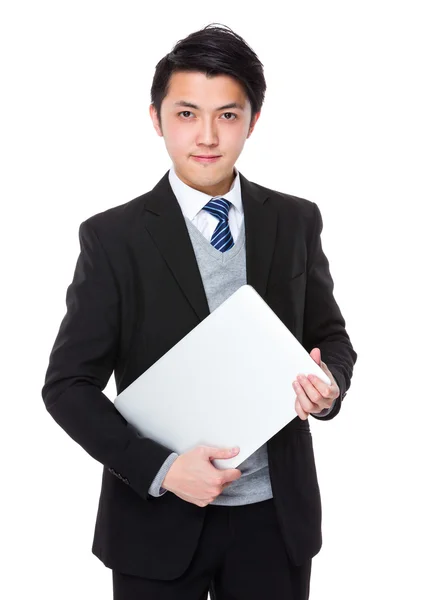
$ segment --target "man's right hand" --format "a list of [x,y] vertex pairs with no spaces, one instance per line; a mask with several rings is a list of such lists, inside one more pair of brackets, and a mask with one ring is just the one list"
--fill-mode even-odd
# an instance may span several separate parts
[[198,446],[193,449],[179,456],[172,465],[162,483],[162,487],[186,501],[201,507],[205,507],[217,497],[227,485],[240,478],[242,474],[239,469],[218,469],[211,464],[210,459],[227,459],[239,454],[239,449],[223,449],[207,446]]

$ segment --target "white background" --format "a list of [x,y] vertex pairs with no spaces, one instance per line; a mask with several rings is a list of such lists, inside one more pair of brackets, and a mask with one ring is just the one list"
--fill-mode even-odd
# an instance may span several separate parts
[[[156,63],[183,37],[213,21],[230,26],[251,45],[264,65],[268,87],[262,115],[236,166],[247,178],[268,187],[313,200],[321,209],[324,225],[322,239],[335,283],[334,292],[358,357],[351,387],[339,416],[328,422],[311,421],[323,506],[323,548],[313,561],[311,600],[343,600],[423,597],[420,578],[422,532],[421,361],[421,296],[422,110],[422,26],[417,2],[262,2],[251,4],[178,3],[103,2],[15,2],[0,10],[1,80],[1,194],[3,403],[2,422],[1,596],[10,600],[39,596],[48,599],[112,599],[111,573],[91,552],[102,468],[49,417],[40,394],[52,345],[65,312],[65,296],[79,252],[78,227],[88,216],[125,202],[151,189],[171,165],[163,141],[155,132],[148,114],[150,87]],[[104,392],[113,400],[115,391],[113,376]]]

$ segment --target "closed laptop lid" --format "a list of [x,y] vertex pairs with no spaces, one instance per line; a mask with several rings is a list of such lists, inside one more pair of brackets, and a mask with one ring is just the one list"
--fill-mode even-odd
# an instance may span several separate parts
[[181,454],[201,444],[223,448],[237,446],[241,448],[237,456],[227,459],[214,459],[213,464],[218,468],[236,468],[255,451],[298,415],[295,410],[295,392],[291,385],[299,373],[314,374],[330,385],[330,380],[286,326],[254,289],[248,284],[242,286],[115,398],[115,406],[128,422],[144,435]]

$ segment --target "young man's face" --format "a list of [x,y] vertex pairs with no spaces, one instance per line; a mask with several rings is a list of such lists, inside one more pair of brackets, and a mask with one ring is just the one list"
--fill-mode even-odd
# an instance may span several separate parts
[[[168,95],[163,100],[161,108],[162,129],[154,107],[150,104],[150,115],[157,133],[162,136],[178,177],[189,186],[212,196],[222,195],[228,192],[234,177],[234,165],[243,148],[245,141],[251,134],[259,116],[258,112],[250,128],[251,112],[251,104],[240,83],[230,76],[218,75],[211,78],[200,72],[178,72],[171,75]],[[202,161],[193,157],[218,155],[216,160]],[[237,107],[225,107],[235,102]],[[196,106],[187,106],[186,102]]]

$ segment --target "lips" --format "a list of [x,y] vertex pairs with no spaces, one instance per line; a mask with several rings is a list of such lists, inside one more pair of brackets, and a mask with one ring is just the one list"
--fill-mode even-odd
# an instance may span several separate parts
[[192,155],[192,158],[198,162],[209,163],[217,161],[221,156],[219,155],[213,155],[206,156],[196,155]]

